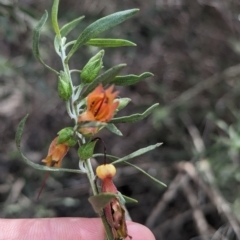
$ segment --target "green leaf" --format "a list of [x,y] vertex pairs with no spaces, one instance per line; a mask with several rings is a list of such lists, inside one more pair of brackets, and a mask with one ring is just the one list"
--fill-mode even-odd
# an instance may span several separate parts
[[145,72],[138,76],[139,75],[133,75],[133,74],[122,76],[118,76],[113,79],[112,83],[113,83],[118,86],[127,86],[132,85],[144,79],[149,77],[154,76],[153,74],[149,72]]
[[80,146],[78,150],[78,156],[79,156],[81,160],[86,160],[92,157],[94,152],[95,145],[97,141],[97,138],[96,140],[89,142]]
[[80,75],[82,80],[82,83],[87,84],[87,83],[91,83],[98,75],[100,71],[103,66],[102,57],[103,59],[104,54],[104,50],[101,50],[95,55],[91,58],[89,60],[82,70]]
[[156,143],[158,144],[147,146],[149,147],[142,148],[122,158],[120,158],[117,160],[116,160],[113,162],[111,163],[114,164],[121,163],[127,161],[131,159],[139,156],[144,154],[145,153],[155,149],[156,148],[162,145],[162,143]]
[[59,0],[54,0],[52,8],[51,16],[52,18],[52,25],[55,32],[59,39],[61,39],[60,28],[59,30],[58,19],[58,12]]
[[70,22],[64,25],[60,30],[61,36],[63,37],[67,36],[67,34],[75,28],[79,23],[79,22],[85,18],[85,16],[80,16],[82,17],[77,18]]
[[132,10],[128,10],[117,12],[102,18],[98,20],[91,24],[86,28],[83,31],[79,36],[75,43],[72,47],[65,60],[67,63],[70,58],[78,49],[80,47],[90,40],[90,39],[94,38],[103,32],[121,23],[129,18],[139,11],[139,9],[130,9]]
[[92,206],[95,212],[98,213],[110,202],[115,198],[117,197],[117,195],[112,193],[100,193],[100,194],[89,197],[89,199],[88,199]]
[[110,122],[111,123],[133,123],[141,120],[147,117],[148,115],[152,113],[155,108],[160,104],[157,103],[155,104],[150,107],[144,112],[141,114],[139,113],[128,116],[121,117],[117,118],[113,118]]
[[163,186],[166,187],[167,187],[167,185],[155,178],[142,169],[133,164],[132,164],[128,162],[124,162],[127,164],[135,168],[144,174],[152,180],[158,184]]
[[136,44],[130,41],[122,39],[116,39],[100,38],[95,38],[91,39],[84,44],[97,47],[107,48],[114,47],[135,46],[136,46]]
[[73,135],[73,131],[74,133],[73,127],[67,127],[63,129],[58,132],[58,139],[57,144],[61,144],[67,142]]
[[119,198],[123,206],[124,205],[126,204],[124,203],[138,203],[138,200],[134,199],[124,195],[119,192],[118,191]]
[[20,122],[17,129],[15,139],[16,145],[19,152],[22,158],[25,162],[27,164],[35,169],[43,171],[47,171],[62,172],[82,173],[86,173],[79,170],[63,168],[59,168],[47,167],[42,165],[36,164],[30,160],[26,158],[22,152],[21,151],[20,145],[23,131],[25,124],[26,121],[28,117],[28,113]]
[[108,83],[112,81],[112,79],[127,65],[125,64],[119,64],[107,70],[107,71],[100,75],[93,81],[89,84],[81,95],[82,95],[82,98],[88,97],[86,96],[93,91],[101,82],[103,86],[107,85]]
[[121,98],[116,100],[120,103],[119,104],[116,111],[118,112],[119,111],[126,107],[131,100],[130,98]]
[[36,26],[33,31],[33,44],[32,49],[33,47],[33,53],[36,59],[44,66],[48,69],[52,71],[57,74],[59,73],[46,64],[45,64],[41,58],[39,50],[39,45],[40,33],[44,25],[45,24],[48,17],[48,14],[46,10],[44,14]]
[[106,128],[111,132],[119,136],[123,136],[123,135],[119,129],[113,124],[107,124]]

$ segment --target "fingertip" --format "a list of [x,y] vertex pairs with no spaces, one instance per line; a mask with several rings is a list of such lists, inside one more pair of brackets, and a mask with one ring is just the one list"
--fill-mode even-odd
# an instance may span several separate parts
[[138,223],[131,222],[127,222],[128,232],[128,233],[132,238],[134,240],[156,240],[155,236],[153,234],[150,229],[143,225]]

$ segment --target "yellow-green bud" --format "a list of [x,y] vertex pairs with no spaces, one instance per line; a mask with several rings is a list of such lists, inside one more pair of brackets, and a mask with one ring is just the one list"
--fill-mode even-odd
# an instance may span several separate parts
[[92,57],[84,67],[81,72],[81,78],[83,83],[89,83],[93,81],[98,75],[103,65],[102,59],[104,54],[104,50],[99,51],[96,55]]
[[59,76],[58,87],[58,91],[59,97],[65,101],[66,101],[71,97],[72,93],[72,88],[69,77],[68,76],[65,72],[61,71]]

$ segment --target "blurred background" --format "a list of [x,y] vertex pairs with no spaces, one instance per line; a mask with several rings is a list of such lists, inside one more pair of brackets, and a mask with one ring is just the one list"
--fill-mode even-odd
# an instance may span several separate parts
[[[131,167],[123,165],[119,166],[115,182],[120,191],[125,195],[138,199],[139,203],[127,205],[133,220],[149,227],[153,232],[157,240],[240,240],[240,160],[239,156],[240,142],[240,2],[236,0],[162,0],[134,1],[60,0],[59,21],[61,26],[67,22],[82,15],[87,16],[70,35],[69,40],[76,38],[81,30],[95,20],[111,13],[131,8],[142,9],[135,17],[101,35],[103,37],[124,38],[136,43],[138,47],[111,49],[105,49],[104,65],[106,69],[120,63],[128,63],[122,74],[140,74],[145,71],[150,71],[156,75],[133,86],[119,88],[120,96],[132,98],[132,102],[119,114],[126,115],[142,111],[152,104],[157,102],[161,105],[151,116],[138,123],[117,125],[125,136],[118,137],[105,130],[97,134],[106,142],[108,154],[124,156],[142,147],[159,142],[163,142],[162,147],[131,161],[168,185],[167,189],[158,185]],[[58,97],[56,76],[47,70],[32,56],[32,31],[46,8],[50,12],[51,1],[43,0],[0,0],[0,169],[0,218],[76,217],[95,217],[88,200],[90,189],[86,176],[70,173],[51,173],[39,201],[34,201],[43,180],[45,173],[31,168],[24,163],[17,152],[14,139],[17,125],[24,116],[29,113],[22,141],[22,148],[25,155],[35,163],[39,163],[47,154],[49,144],[59,130],[72,124],[66,112],[64,102]],[[53,32],[49,20],[42,31],[40,48],[42,57],[48,64],[57,70],[61,70],[61,63],[53,48]],[[70,61],[71,68],[81,69],[87,61],[98,49],[83,46]],[[63,162],[63,167],[78,168],[77,149],[71,149]],[[97,146],[97,151],[101,153],[101,146]],[[75,75],[76,82],[79,77]]]

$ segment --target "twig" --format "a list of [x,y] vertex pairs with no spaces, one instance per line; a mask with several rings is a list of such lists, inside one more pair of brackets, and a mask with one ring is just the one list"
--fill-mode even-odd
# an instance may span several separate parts
[[229,223],[232,227],[237,237],[237,239],[240,239],[240,226],[239,222],[236,217],[232,211],[230,206],[229,204],[223,197],[217,188],[214,183],[214,178],[212,173],[211,172],[210,167],[207,161],[202,159],[199,163],[199,165],[198,169],[201,169],[200,173],[205,175],[205,180],[209,183],[210,187],[206,184],[198,174],[196,169],[195,168],[191,163],[187,162],[178,164],[179,169],[181,169],[187,172],[192,178],[192,179],[202,187],[208,196],[211,200],[216,206],[219,212],[221,212],[227,219]]
[[177,192],[179,189],[180,182],[182,178],[182,174],[178,174],[169,186],[167,191],[165,192],[163,196],[158,203],[153,209],[146,221],[146,226],[150,228],[154,227],[154,225],[158,217],[163,211],[166,207],[169,202],[176,196]]
[[208,234],[209,234],[209,227],[206,219],[203,213],[200,208],[199,203],[198,205],[198,200],[194,191],[189,183],[189,176],[185,176],[184,180],[185,180],[183,184],[181,184],[181,187],[183,191],[185,194],[185,196],[189,203],[192,209],[193,218],[195,222],[197,229],[199,233],[204,240],[208,240],[209,239],[205,236]]

